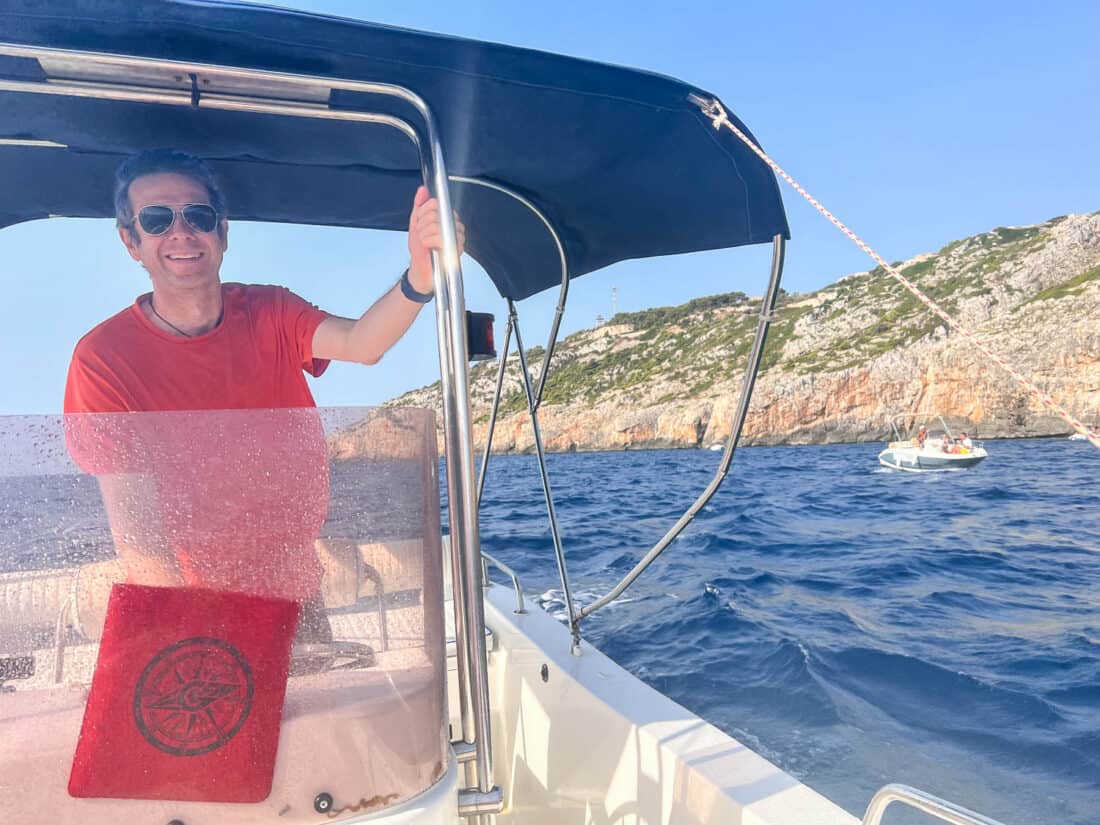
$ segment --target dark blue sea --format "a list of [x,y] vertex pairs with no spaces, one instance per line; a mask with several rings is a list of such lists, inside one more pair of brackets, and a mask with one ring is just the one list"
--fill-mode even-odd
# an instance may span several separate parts
[[[619,664],[860,817],[875,790],[890,781],[914,785],[1012,825],[1100,823],[1100,453],[1085,442],[1046,440],[986,442],[991,457],[971,471],[907,475],[877,465],[878,444],[740,449],[723,487],[686,531],[620,599],[586,622],[583,635]],[[702,450],[549,455],[548,464],[575,598],[586,604],[607,592],[688,508],[713,475],[722,454]],[[481,518],[482,547],[513,567],[548,612],[565,615],[536,462],[532,456],[501,456],[490,460]],[[929,821],[897,817],[893,807],[886,822]]]
[[[1100,484],[1100,452],[1085,442],[1047,440],[986,442],[991,457],[972,471],[907,475],[879,467],[876,445],[740,449],[724,485],[686,531],[623,596],[585,622],[583,635],[622,666],[858,816],[876,790],[890,781],[911,784],[1012,825],[1100,823]],[[548,461],[574,594],[584,604],[604,595],[670,527],[712,479],[721,453],[685,450],[550,455]],[[74,565],[114,554],[94,478],[51,471],[49,461],[27,476],[14,461],[0,501],[0,571]],[[482,546],[512,567],[548,613],[565,616],[536,462],[532,456],[496,456],[490,462],[481,517]],[[425,475],[416,462],[336,463],[327,529],[350,525],[359,539],[397,535],[421,516],[407,509]],[[928,822],[890,809],[887,825]]]

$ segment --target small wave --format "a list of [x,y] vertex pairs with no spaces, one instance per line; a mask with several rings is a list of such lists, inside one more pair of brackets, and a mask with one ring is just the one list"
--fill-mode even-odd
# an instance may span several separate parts
[[1015,732],[1023,726],[1053,727],[1064,721],[1063,714],[1042,698],[989,684],[971,675],[954,671],[931,662],[905,655],[864,648],[851,648],[822,656],[827,677],[831,683],[859,696],[909,726],[956,736],[978,732],[1003,731],[1004,745],[1010,743]]
[[1088,684],[1057,689],[1049,691],[1045,694],[1045,698],[1052,702],[1064,705],[1078,706],[1087,710],[1094,710],[1100,707],[1100,684]]

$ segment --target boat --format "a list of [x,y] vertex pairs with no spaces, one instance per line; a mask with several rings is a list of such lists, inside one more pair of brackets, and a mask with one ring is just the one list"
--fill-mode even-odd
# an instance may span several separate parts
[[[625,591],[708,501],[730,469],[775,304],[789,232],[775,177],[747,128],[716,96],[672,78],[554,55],[251,4],[136,0],[0,0],[0,224],[55,217],[111,218],[110,175],[122,157],[141,148],[171,145],[208,158],[232,195],[230,219],[400,230],[413,190],[424,181],[449,216],[457,203],[471,231],[466,249],[489,273],[509,309],[504,355],[515,334],[567,614],[564,625],[537,608],[509,567],[480,551],[478,505],[487,459],[475,474],[468,396],[466,314],[454,225],[444,221],[445,252],[434,261],[448,516],[442,530],[433,412],[343,409],[11,417],[0,423],[4,491],[19,506],[3,521],[0,566],[0,821],[16,823],[500,823],[627,822],[851,825],[859,820],[747,747],[626,673],[583,639],[583,621]],[[525,360],[517,304],[542,290],[559,289],[560,300],[543,360],[549,365],[570,280],[620,260],[758,243],[772,245],[773,261],[729,442],[713,479],[688,511],[608,594],[580,608],[572,596],[538,429],[538,410],[548,369],[533,383]],[[144,660],[118,653],[176,617],[174,596],[142,585],[95,482],[95,462],[75,463],[73,444],[109,445],[119,473],[135,477],[130,505],[149,494],[148,468],[172,472],[181,497],[159,510],[143,510],[167,539],[234,551],[206,556],[238,603],[293,602],[297,576],[319,576],[320,612],[332,637],[280,641],[262,686],[230,643],[207,636],[182,639]],[[993,820],[922,791],[892,782],[869,799],[863,822],[875,825],[891,803],[907,804],[950,822],[989,825]],[[278,469],[319,436],[325,440],[327,514],[308,496],[288,499]],[[248,730],[264,760],[219,761]],[[311,546],[278,542],[310,519],[319,521]],[[151,621],[123,624],[135,598]],[[255,642],[238,621],[215,629]],[[110,681],[109,672],[128,666],[136,682]],[[510,584],[491,584],[487,568],[498,568]]]
[[[892,423],[895,438],[877,455],[880,465],[891,469],[909,472],[937,472],[968,469],[975,466],[989,456],[982,441],[970,440],[967,446],[951,432],[943,418],[937,414],[940,430],[927,430],[922,424],[919,435],[903,435],[897,425],[897,418]],[[904,416],[914,422],[918,419],[913,416]]]

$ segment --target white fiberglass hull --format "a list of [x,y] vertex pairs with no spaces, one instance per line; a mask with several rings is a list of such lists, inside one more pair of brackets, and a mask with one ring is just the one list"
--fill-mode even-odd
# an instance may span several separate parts
[[921,449],[914,447],[889,447],[881,452],[878,457],[880,464],[888,468],[910,472],[943,471],[965,469],[975,466],[987,457],[985,448],[977,447],[965,453],[946,453],[936,449]]
[[855,825],[857,819],[732,738],[649,687],[584,642],[580,656],[571,656],[568,630],[543,611],[531,606],[526,614],[516,614],[513,593],[495,585],[487,591],[485,618],[495,637],[489,660],[493,709],[494,768],[507,805],[497,822],[553,825],[604,822],[753,825]]

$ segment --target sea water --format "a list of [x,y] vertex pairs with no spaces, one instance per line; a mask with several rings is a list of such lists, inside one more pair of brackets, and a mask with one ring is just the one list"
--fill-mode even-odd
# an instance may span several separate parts
[[[1100,452],[1085,442],[1046,440],[988,442],[989,458],[972,470],[924,474],[889,471],[876,463],[879,444],[739,449],[724,485],[686,530],[622,597],[584,622],[583,636],[625,668],[858,816],[877,789],[888,782],[909,783],[1012,825],[1100,823],[1100,484]],[[574,595],[589,604],[608,591],[675,522],[713,478],[721,453],[684,450],[550,455],[548,464]],[[0,572],[82,564],[113,555],[94,478],[52,474],[5,478],[0,505]],[[481,514],[482,547],[515,569],[545,610],[562,619],[565,615],[537,465],[533,456],[494,456],[489,465]],[[408,482],[350,462],[335,462],[328,529],[347,526],[386,538]],[[888,825],[932,821],[890,809]]]
[[[623,667],[859,816],[876,790],[890,781],[914,785],[1012,825],[1100,823],[1100,452],[1086,443],[1046,439],[987,442],[990,458],[972,470],[922,474],[903,473],[879,467],[879,444],[740,449],[723,486],[689,527],[623,596],[583,624],[584,636]],[[607,592],[672,525],[712,478],[722,454],[684,450],[550,455],[548,465],[573,592],[580,603],[590,603]],[[491,458],[481,514],[482,547],[515,569],[529,592],[539,593],[544,610],[565,617],[537,465],[530,455]],[[886,822],[931,820],[901,817],[892,808]]]

